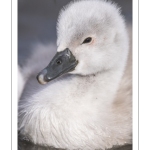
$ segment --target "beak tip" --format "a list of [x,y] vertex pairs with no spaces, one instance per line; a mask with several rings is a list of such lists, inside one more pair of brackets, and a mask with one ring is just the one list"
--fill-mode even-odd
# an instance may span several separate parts
[[44,75],[43,74],[39,74],[38,76],[37,74],[37,79],[40,84],[45,85],[47,83],[44,79]]

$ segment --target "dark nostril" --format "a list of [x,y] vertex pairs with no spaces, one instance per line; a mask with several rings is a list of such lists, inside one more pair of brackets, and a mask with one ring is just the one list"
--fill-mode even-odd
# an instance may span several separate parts
[[56,62],[59,66],[62,62],[61,60],[57,60]]

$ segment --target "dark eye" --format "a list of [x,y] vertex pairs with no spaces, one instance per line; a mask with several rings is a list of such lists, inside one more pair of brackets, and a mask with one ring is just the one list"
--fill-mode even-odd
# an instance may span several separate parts
[[58,60],[56,61],[57,65],[59,65],[63,62],[60,60]]
[[93,38],[89,37],[85,39],[82,44],[87,43],[89,43],[93,40],[91,39]]

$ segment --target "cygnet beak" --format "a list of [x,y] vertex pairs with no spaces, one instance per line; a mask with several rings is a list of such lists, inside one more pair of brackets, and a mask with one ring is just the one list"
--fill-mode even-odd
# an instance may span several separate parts
[[44,69],[37,75],[37,79],[40,84],[45,84],[50,81],[66,73],[70,72],[74,70],[78,63],[78,62],[75,58],[71,51],[68,48],[63,51],[59,52],[58,51],[51,61],[48,66]]

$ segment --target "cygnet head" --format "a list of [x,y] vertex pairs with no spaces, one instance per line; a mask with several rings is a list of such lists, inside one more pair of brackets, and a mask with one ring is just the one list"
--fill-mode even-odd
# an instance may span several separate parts
[[[118,7],[114,4],[101,0],[84,0],[72,2],[62,9],[59,16],[57,26],[57,47],[58,45],[57,53],[53,59],[47,67],[38,75],[38,79],[41,84],[45,83],[63,74],[68,72],[74,74],[79,74],[84,76],[89,75],[96,74],[96,73],[119,68],[124,68],[128,52],[128,40],[123,17],[120,15],[120,11]],[[40,78],[42,74],[42,79]],[[43,73],[46,72],[46,74]]]

